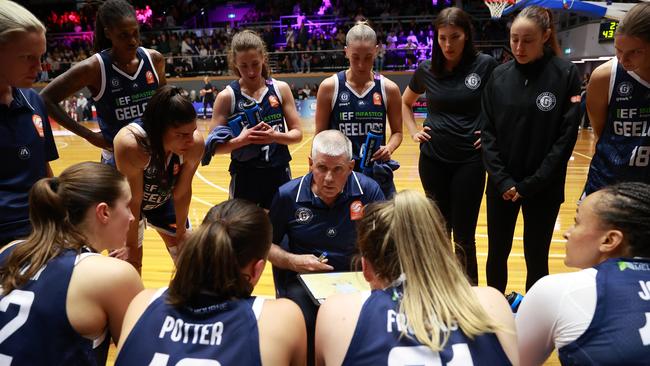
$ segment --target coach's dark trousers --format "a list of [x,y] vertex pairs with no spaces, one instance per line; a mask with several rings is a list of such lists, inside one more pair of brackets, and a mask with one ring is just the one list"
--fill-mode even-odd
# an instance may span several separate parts
[[520,208],[523,214],[524,224],[523,242],[525,261],[527,269],[526,282],[526,290],[530,289],[537,280],[548,274],[548,255],[554,227],[561,203],[555,199],[549,200],[547,196],[541,195],[536,197],[522,198],[515,202],[503,200],[502,196],[489,181],[486,189],[487,203],[488,247],[488,255],[486,269],[488,286],[494,287],[502,292],[506,290],[508,275],[507,261],[511,250],[516,223]]

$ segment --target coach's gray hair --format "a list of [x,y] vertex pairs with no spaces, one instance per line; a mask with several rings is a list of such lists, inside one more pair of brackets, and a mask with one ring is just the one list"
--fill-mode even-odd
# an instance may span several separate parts
[[326,130],[319,133],[314,137],[312,145],[311,157],[314,158],[317,153],[321,153],[330,156],[345,156],[348,160],[352,160],[352,143],[344,134],[337,130]]
[[366,21],[359,21],[347,32],[346,37],[346,46],[350,45],[351,42],[356,41],[369,41],[372,43],[377,44],[377,39],[376,32],[370,27]]
[[0,43],[6,43],[14,32],[40,32],[45,33],[46,30],[42,22],[29,11],[22,6],[12,1],[6,0],[0,0]]

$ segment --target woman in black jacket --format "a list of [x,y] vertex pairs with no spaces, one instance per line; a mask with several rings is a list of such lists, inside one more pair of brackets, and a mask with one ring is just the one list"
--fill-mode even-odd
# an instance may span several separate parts
[[515,59],[496,68],[482,94],[482,105],[485,121],[482,134],[483,158],[488,173],[487,202],[489,250],[486,270],[488,285],[505,292],[507,281],[507,261],[511,248],[518,212],[522,208],[524,220],[524,252],[527,269],[526,289],[530,288],[538,279],[548,274],[548,252],[559,207],[563,201],[567,164],[576,140],[579,118],[580,80],[577,68],[570,62],[559,58],[559,49],[551,11],[541,7],[531,6],[524,9],[516,18],[511,28],[510,43]]

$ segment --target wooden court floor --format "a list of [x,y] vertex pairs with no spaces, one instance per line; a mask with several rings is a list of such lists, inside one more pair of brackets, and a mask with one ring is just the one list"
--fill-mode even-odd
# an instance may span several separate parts
[[[549,267],[551,273],[574,271],[563,264],[565,240],[562,235],[573,223],[577,200],[580,196],[586,177],[593,150],[593,132],[585,130],[580,130],[578,140],[569,163],[566,184],[566,198],[557,219],[550,251]],[[193,193],[189,216],[192,226],[198,226],[208,209],[214,205],[227,199],[230,178],[228,173],[229,155],[220,155],[213,158],[209,166],[200,167],[193,181]],[[145,287],[156,288],[168,285],[173,270],[173,265],[158,234],[152,229],[147,229],[145,234],[142,276]],[[56,145],[61,158],[51,163],[55,176],[68,166],[81,161],[99,161],[100,151],[79,137],[69,134],[54,125]],[[393,157],[400,162],[401,168],[395,172],[395,181],[398,190],[411,189],[422,191],[417,168],[419,150],[417,144],[406,137]],[[509,270],[508,292],[513,291],[523,292],[525,287],[525,267],[522,244],[523,227],[521,214],[516,227],[512,251],[508,262]],[[303,120],[304,131],[302,143],[290,145],[292,174],[294,178],[304,175],[308,170],[308,157],[313,137],[313,120]],[[485,264],[487,256],[487,234],[485,200],[482,201],[476,236],[480,283],[485,286]],[[274,296],[274,289],[270,266],[268,265],[261,280],[255,289],[254,294],[264,296]],[[199,128],[205,137],[208,132],[206,122],[199,119]],[[555,355],[546,363],[553,366],[559,364]],[[110,353],[109,364],[114,360],[113,352]]]

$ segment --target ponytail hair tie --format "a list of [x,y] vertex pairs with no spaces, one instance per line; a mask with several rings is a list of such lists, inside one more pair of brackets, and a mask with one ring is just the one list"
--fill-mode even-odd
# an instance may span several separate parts
[[51,177],[53,178],[49,178],[49,184],[50,188],[53,192],[58,193],[59,184],[60,182],[58,177]]

